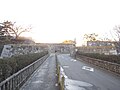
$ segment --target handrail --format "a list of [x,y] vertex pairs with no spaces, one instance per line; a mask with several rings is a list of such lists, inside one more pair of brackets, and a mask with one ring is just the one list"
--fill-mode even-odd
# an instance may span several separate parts
[[27,80],[34,71],[44,62],[49,55],[50,54],[48,54],[44,56],[31,64],[24,68],[19,71],[11,76],[7,78],[7,79],[0,83],[0,90],[19,90],[19,88],[26,82],[24,81],[28,81]]

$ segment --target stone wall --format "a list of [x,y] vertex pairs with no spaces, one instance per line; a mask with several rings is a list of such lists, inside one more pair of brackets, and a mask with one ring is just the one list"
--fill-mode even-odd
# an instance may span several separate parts
[[49,50],[48,49],[47,45],[46,47],[40,46],[42,45],[29,44],[30,45],[26,44],[7,44],[9,45],[4,45],[4,47],[2,51],[1,56],[2,58],[6,57],[10,57],[16,55],[21,55],[31,53],[37,53],[41,52],[45,50]]
[[75,45],[73,44],[48,44],[50,54],[51,53],[55,53],[55,52],[59,53],[72,54],[74,53],[75,49]]

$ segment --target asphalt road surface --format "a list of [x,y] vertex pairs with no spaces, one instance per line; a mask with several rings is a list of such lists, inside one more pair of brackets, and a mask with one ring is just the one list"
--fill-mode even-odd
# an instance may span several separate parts
[[67,90],[120,90],[120,77],[112,74],[103,70],[97,68],[89,65],[80,61],[78,61],[74,59],[72,59],[69,55],[61,54],[62,55],[58,55],[58,60],[61,66],[62,67],[67,78],[65,79],[66,87],[65,85],[66,89]]

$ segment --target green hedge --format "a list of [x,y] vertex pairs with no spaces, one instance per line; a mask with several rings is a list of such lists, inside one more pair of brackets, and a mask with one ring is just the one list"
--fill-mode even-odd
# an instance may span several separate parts
[[77,52],[77,55],[82,55],[93,58],[104,60],[106,61],[115,63],[120,64],[120,55],[107,55],[95,53],[85,53]]
[[4,80],[11,75],[17,72],[23,68],[37,60],[48,53],[47,50],[46,52],[36,53],[32,54],[24,55],[15,56],[10,58],[0,59],[0,82]]

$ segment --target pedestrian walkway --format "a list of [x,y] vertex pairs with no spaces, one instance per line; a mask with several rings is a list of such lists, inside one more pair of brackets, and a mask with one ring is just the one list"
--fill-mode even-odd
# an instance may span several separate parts
[[56,85],[57,80],[56,75],[56,68],[55,55],[53,54],[51,54],[47,59],[34,73],[28,80],[21,88],[20,90],[59,90],[57,86],[56,87],[57,83]]

